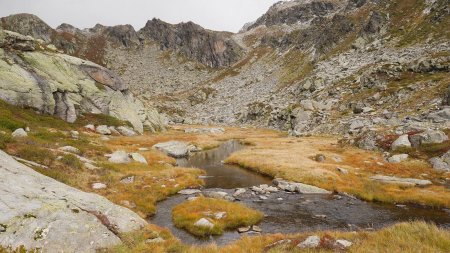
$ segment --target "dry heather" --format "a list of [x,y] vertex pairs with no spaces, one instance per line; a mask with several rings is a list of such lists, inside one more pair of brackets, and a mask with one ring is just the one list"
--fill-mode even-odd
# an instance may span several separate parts
[[[356,232],[321,231],[289,235],[276,234],[272,235],[256,236],[245,236],[239,240],[226,246],[221,247],[214,244],[203,246],[190,246],[184,245],[169,235],[166,230],[160,230],[156,233],[154,227],[149,228],[149,232],[142,231],[122,236],[125,240],[125,244],[109,250],[109,252],[152,252],[156,253],[171,252],[202,253],[253,253],[266,252],[270,253],[299,252],[341,252],[334,248],[327,242],[339,239],[345,239],[350,241],[354,244],[346,252],[368,253],[379,252],[393,253],[408,252],[419,252],[428,253],[449,252],[450,246],[450,231],[439,228],[432,224],[428,224],[423,222],[410,222],[408,223],[400,223],[377,231],[369,232],[364,231]],[[295,246],[312,234],[320,236],[322,240],[318,249],[301,249]],[[158,235],[165,238],[166,242],[155,244],[144,244],[147,237],[152,238]],[[269,245],[284,239],[291,239],[290,243],[285,244],[274,247]]]
[[[450,191],[444,186],[438,184],[424,188],[384,184],[372,181],[369,177],[377,174],[428,179],[436,183],[446,178],[447,174],[434,171],[427,163],[417,160],[413,160],[397,164],[386,163],[380,153],[365,151],[350,147],[340,147],[337,143],[337,139],[332,137],[276,138],[266,137],[268,138],[247,138],[246,141],[255,145],[233,154],[225,161],[228,163],[237,164],[241,166],[275,178],[277,177],[313,185],[333,191],[350,193],[364,200],[397,203],[410,203],[433,206],[444,207],[450,207]],[[323,154],[327,159],[320,163],[314,159],[318,154]],[[337,169],[338,167],[347,170],[348,174],[340,173]]]
[[[175,226],[185,229],[189,232],[197,236],[216,235],[223,234],[224,230],[233,229],[243,226],[248,226],[256,224],[262,219],[263,215],[261,212],[252,209],[240,204],[224,200],[201,197],[194,200],[183,202],[172,209],[172,215]],[[214,224],[213,228],[195,226],[194,224],[201,218],[207,219]],[[225,212],[225,216],[222,218],[218,218],[214,217],[214,214],[220,212]]]

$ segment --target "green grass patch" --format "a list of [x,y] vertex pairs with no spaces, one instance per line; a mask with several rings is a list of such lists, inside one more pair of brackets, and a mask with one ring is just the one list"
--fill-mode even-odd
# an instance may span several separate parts
[[65,156],[64,154],[60,160],[60,162],[66,166],[67,166],[74,169],[82,169],[83,167],[83,165],[81,161],[74,155],[70,154],[66,154]]
[[40,148],[35,146],[29,145],[27,145],[19,148],[16,153],[17,156],[23,159],[31,161],[47,166],[51,166],[54,162],[56,160],[56,156],[49,150],[44,148]]
[[0,132],[0,149],[5,149],[7,146],[7,144],[13,142],[13,140],[10,134],[5,132],[5,133]]

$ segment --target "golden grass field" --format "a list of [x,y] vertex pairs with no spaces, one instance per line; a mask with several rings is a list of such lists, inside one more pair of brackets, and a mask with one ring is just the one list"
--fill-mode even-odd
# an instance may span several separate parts
[[[321,136],[298,138],[287,137],[285,133],[270,130],[250,128],[227,128],[223,135],[190,134],[184,133],[184,128],[196,126],[175,126],[165,132],[132,137],[113,136],[109,141],[100,141],[100,135],[84,130],[83,126],[89,122],[123,125],[127,123],[104,117],[88,116],[77,123],[71,125],[53,117],[38,115],[31,111],[0,104],[0,147],[10,154],[48,166],[48,170],[36,166],[34,169],[57,180],[83,190],[99,194],[120,205],[126,206],[144,217],[154,215],[156,203],[183,189],[200,187],[203,182],[197,177],[204,172],[194,168],[180,168],[173,165],[175,160],[150,147],[156,143],[171,140],[179,140],[193,143],[204,149],[216,147],[225,140],[238,139],[248,147],[231,155],[227,161],[273,177],[282,177],[289,180],[315,185],[326,189],[348,193],[369,201],[421,204],[431,206],[450,207],[450,191],[440,184],[422,188],[380,184],[367,179],[372,175],[380,174],[429,179],[436,183],[449,178],[448,174],[435,172],[429,165],[418,160],[412,160],[398,164],[389,164],[383,161],[380,153],[367,151],[339,145],[336,137]],[[302,233],[295,235],[268,235],[253,237],[244,236],[241,240],[226,246],[209,245],[200,247],[185,245],[177,240],[168,230],[149,224],[145,229],[120,236],[124,244],[104,251],[114,252],[301,252],[294,245],[313,233]],[[450,232],[422,222],[411,222],[398,224],[373,232],[364,231],[352,233],[333,231],[318,231],[314,233],[325,237],[350,239],[354,244],[348,252],[450,252]],[[204,210],[226,210],[230,213],[240,213],[216,224],[223,230],[244,224],[256,223],[261,215],[242,206],[202,198],[195,202],[181,204],[178,215],[190,223]],[[147,160],[149,165],[134,163],[122,165],[108,163],[105,155],[117,150],[140,152]],[[98,170],[88,170],[76,157],[59,153],[56,148],[69,145],[79,148],[83,156],[97,162]],[[10,134],[15,128],[28,126],[32,129],[27,138],[11,139]],[[273,248],[266,248],[269,244],[284,238],[292,239],[292,244]],[[95,182],[107,183],[108,188],[101,190],[93,190],[90,185]],[[165,238],[166,242],[146,245],[145,240],[157,237]],[[134,183],[125,185],[120,180],[131,175],[135,176]],[[69,130],[80,131],[80,137],[77,141],[70,137]],[[188,217],[183,205],[189,205],[190,210],[195,210],[193,217]],[[317,163],[315,156],[322,153],[327,159]],[[315,252],[330,252],[335,251],[324,246]],[[337,166],[348,170],[348,175],[337,172]],[[143,147],[148,147],[149,151],[138,151]]]

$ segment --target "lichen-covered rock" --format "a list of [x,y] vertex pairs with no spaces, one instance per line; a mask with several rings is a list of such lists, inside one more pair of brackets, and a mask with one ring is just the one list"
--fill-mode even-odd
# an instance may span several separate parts
[[140,163],[147,164],[148,164],[147,159],[146,161],[145,157],[138,153],[131,153],[130,155],[133,160]]
[[125,126],[120,126],[116,128],[118,132],[122,135],[127,136],[135,136],[136,134],[136,132],[135,132],[131,129]]
[[12,134],[13,139],[14,138],[21,137],[26,137],[28,135],[26,131],[22,128],[18,128],[20,129],[16,129]]
[[412,146],[416,147],[421,145],[428,144],[438,144],[448,140],[447,136],[444,132],[436,130],[427,130],[425,132],[413,135],[410,138]]
[[105,198],[95,194],[83,192],[40,174],[28,167],[19,163],[2,151],[0,151],[0,204],[0,223],[4,229],[0,233],[0,246],[16,248],[22,246],[29,250],[40,248],[48,252],[95,252],[100,249],[114,246],[121,243],[121,239],[115,234],[131,232],[144,226],[147,222],[130,210],[112,203]]
[[74,57],[50,51],[31,51],[22,49],[22,51],[14,46],[25,41],[38,43],[32,38],[0,29],[0,90],[1,88],[0,99],[15,105],[31,107],[43,113],[55,115],[69,122],[74,122],[81,113],[105,114],[113,116],[131,123],[137,132],[142,133],[144,128],[144,124],[151,126],[152,132],[164,129],[163,121],[159,115],[154,109],[147,111],[141,102],[130,93],[126,84],[113,72],[97,64]]
[[120,150],[118,151],[116,151],[110,155],[110,157],[108,160],[109,162],[121,164],[127,163],[131,162],[131,158],[130,160],[128,153],[124,151]]
[[109,130],[108,126],[104,125],[100,125],[96,127],[96,132],[103,135],[111,135],[112,133],[110,129]]
[[175,158],[179,158],[189,156],[190,150],[189,152],[188,144],[183,142],[177,141],[168,141],[170,142],[159,143],[154,145],[153,147],[165,153],[170,156]]
[[395,140],[391,145],[391,149],[393,150],[397,150],[403,148],[409,148],[411,147],[411,143],[410,142],[407,133],[406,135],[402,135]]

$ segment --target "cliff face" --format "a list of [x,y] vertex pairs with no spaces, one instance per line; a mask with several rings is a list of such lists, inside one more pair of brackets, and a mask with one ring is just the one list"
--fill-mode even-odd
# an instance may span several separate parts
[[81,30],[74,27],[68,24],[62,24],[55,31],[43,21],[34,15],[28,14],[18,14],[2,18],[1,26],[6,30],[13,31],[25,35],[29,35],[35,38],[44,40],[45,42],[54,44],[58,48],[68,54],[90,60],[101,65],[106,65],[105,58],[104,58],[109,46],[130,48],[134,50],[148,43],[155,43],[159,45],[162,50],[173,50],[178,52],[188,59],[200,62],[206,66],[214,68],[229,66],[239,60],[242,55],[242,50],[239,45],[231,39],[231,33],[211,31],[191,22],[174,25],[169,24],[157,19],[149,20],[145,26],[141,30],[137,31],[130,25],[120,25],[109,27],[98,24],[93,28]]
[[178,51],[189,59],[196,60],[205,65],[213,68],[229,66],[236,62],[240,57],[242,52],[238,44],[233,41],[230,33],[209,31],[196,24],[191,22],[174,25],[169,24],[157,19],[154,19],[147,22],[144,28],[139,31],[141,38],[153,40],[157,42],[163,50],[170,49]]

